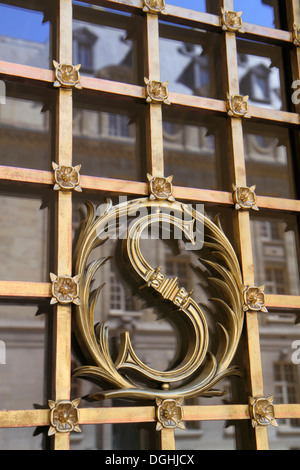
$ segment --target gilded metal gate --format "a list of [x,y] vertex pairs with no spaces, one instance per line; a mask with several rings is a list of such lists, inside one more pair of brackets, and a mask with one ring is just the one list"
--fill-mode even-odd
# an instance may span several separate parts
[[[11,163],[5,154],[7,134],[3,133],[3,143],[0,169],[3,229],[11,197],[37,194],[51,209],[40,228],[48,226],[48,279],[4,276],[0,281],[1,306],[12,305],[16,312],[21,305],[40,303],[47,314],[47,357],[51,359],[47,369],[47,402],[35,409],[3,409],[0,396],[0,426],[3,432],[18,428],[46,429],[45,440],[54,450],[70,449],[70,437],[92,426],[113,425],[139,424],[144,437],[137,446],[154,448],[157,437],[157,449],[175,450],[175,435],[206,421],[234,423],[236,430],[236,447],[244,449],[269,449],[268,429],[288,420],[296,425],[300,417],[299,397],[291,392],[299,378],[287,386],[288,394],[284,395],[283,376],[288,370],[277,361],[275,399],[264,391],[259,324],[273,312],[277,315],[299,315],[300,298],[298,266],[291,267],[295,287],[287,286],[288,271],[280,270],[282,263],[274,263],[275,251],[270,252],[262,284],[258,264],[262,254],[252,248],[258,240],[255,230],[264,230],[263,240],[286,240],[275,218],[287,220],[289,258],[297,259],[297,218],[300,207],[296,185],[299,172],[299,106],[297,95],[300,65],[300,1],[269,2],[274,12],[275,28],[248,23],[237,9],[233,0],[206,1],[206,12],[174,6],[162,0],[94,0],[93,4],[68,0],[50,0],[42,6],[36,1],[12,0],[0,4],[44,13],[44,22],[50,22],[49,67],[37,67],[18,59],[0,58],[0,77],[5,85],[7,98],[42,100],[44,112],[49,114],[49,134],[42,138],[49,155],[46,167],[34,157],[34,147],[22,163]],[[128,237],[121,240],[114,253],[121,271],[130,282],[133,293],[158,298],[158,310],[169,318],[177,334],[177,346],[173,368],[161,371],[149,366],[136,354],[128,332],[124,332],[117,346],[118,354],[113,357],[104,320],[95,329],[93,314],[97,301],[105,292],[103,285],[91,287],[94,276],[110,258],[111,251],[104,246],[100,256],[90,259],[91,252],[107,238],[111,221],[117,228],[125,215],[130,218]],[[172,257],[163,269],[146,261],[141,244],[142,234],[156,224],[181,231],[185,242],[194,242],[196,222],[202,223],[204,256],[199,252],[201,267],[220,296],[212,300],[220,318],[212,328],[203,309],[189,288],[180,284],[180,276],[163,271],[175,261]],[[247,135],[257,136],[265,152],[274,135],[287,149],[287,163],[273,171],[265,164],[265,176],[259,173],[259,160],[250,161]],[[94,72],[91,52],[94,48],[99,54],[109,47],[104,40],[109,28],[126,31],[119,47],[127,40],[132,41],[132,49],[117,68],[111,51],[111,63]],[[179,158],[174,146],[176,139],[192,147],[196,127],[202,128],[203,167],[197,161],[189,163],[186,149]],[[194,404],[198,396],[223,396],[215,387],[221,379],[238,374],[229,402]],[[267,84],[268,67],[250,67],[242,77],[241,70],[251,55],[264,57],[278,70],[276,94]],[[176,51],[185,64],[177,81],[182,88],[173,88],[177,56],[165,53],[164,42],[179,42]],[[79,376],[104,384],[100,391],[98,383],[88,397],[78,396]],[[92,139],[87,150],[82,150],[80,136],[90,132],[106,134],[100,146],[95,149]],[[134,137],[137,156],[127,149],[132,137],[124,124],[124,114],[136,127]],[[89,200],[82,228],[78,231],[79,203]],[[92,131],[97,105],[107,113]],[[91,162],[106,145],[108,154],[97,165]],[[105,28],[101,43],[97,43],[95,24]],[[273,189],[265,190],[263,180],[273,173]],[[30,257],[35,257],[25,247],[23,261],[30,271]],[[110,273],[112,296],[114,284],[119,296],[124,292]],[[9,260],[1,250],[3,270],[10,271]],[[209,136],[214,136],[215,161],[211,164],[211,141]],[[300,334],[295,325],[290,337],[292,342]],[[130,155],[123,170],[121,152]],[[271,92],[282,105],[272,107]],[[96,210],[95,205],[104,198],[111,198]],[[216,348],[210,338],[220,335]],[[113,154],[112,143],[122,142]],[[222,224],[210,216],[219,213]],[[204,203],[205,214],[196,208]],[[168,64],[170,77],[163,76]],[[282,400],[276,403],[276,389]],[[119,297],[112,300],[118,308]],[[135,220],[138,209],[143,215]],[[273,251],[282,245],[273,243]],[[21,125],[26,128],[26,116]]]

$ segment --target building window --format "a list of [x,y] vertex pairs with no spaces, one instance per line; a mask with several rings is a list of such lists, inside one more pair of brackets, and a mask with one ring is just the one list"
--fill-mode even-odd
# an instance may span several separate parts
[[270,69],[263,64],[261,64],[252,68],[251,68],[241,80],[240,85],[241,94],[249,95],[250,100],[258,102],[267,104],[271,103],[270,75]]
[[177,260],[169,258],[167,258],[165,262],[166,270],[166,275],[169,277],[177,277],[178,279],[178,284],[186,289],[188,289],[188,285],[189,261],[188,259]]
[[205,56],[197,56],[199,57],[194,57],[190,63],[183,72],[181,76],[179,77],[178,82],[183,84],[192,90],[195,94],[203,96],[209,96],[210,84],[210,78],[208,58]]
[[277,221],[266,220],[264,221],[260,221],[260,232],[261,238],[265,240],[280,241],[284,241],[284,224],[281,223]]
[[284,267],[267,267],[265,268],[266,286],[266,291],[271,294],[283,295],[287,294],[286,283],[286,271]]
[[[299,384],[297,366],[287,362],[275,362],[274,365],[275,394],[277,403],[282,404],[286,403],[293,404],[299,402]],[[300,427],[300,419],[283,419],[281,423],[288,425],[292,427]]]
[[108,113],[108,135],[110,136],[121,137],[130,137],[130,129],[128,123],[128,116],[124,115]]
[[73,31],[73,49],[74,63],[81,64],[81,72],[86,73],[92,73],[94,70],[93,49],[94,45],[97,40],[97,36],[92,33],[86,28],[80,28]]
[[124,312],[127,311],[134,311],[136,310],[134,302],[132,297],[128,297],[124,287],[117,278],[115,274],[112,271],[110,274],[110,310],[115,310]]

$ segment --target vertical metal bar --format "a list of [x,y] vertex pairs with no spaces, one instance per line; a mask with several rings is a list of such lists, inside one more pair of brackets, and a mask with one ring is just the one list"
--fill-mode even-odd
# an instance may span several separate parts
[[[163,143],[162,120],[162,105],[160,104],[148,103],[146,110],[146,141],[147,163],[147,171],[154,176],[164,176]],[[151,80],[160,81],[159,41],[159,24],[158,15],[147,13],[144,20],[144,65],[145,77]]]
[[[70,399],[70,389],[71,385],[70,380],[71,373],[70,369],[71,361],[71,309],[70,305],[58,305],[56,306],[55,327],[55,362],[54,387],[55,401]],[[56,263],[58,275],[72,275],[72,192],[58,191],[57,196],[57,256]],[[60,88],[58,90],[56,115],[57,119],[56,123],[57,147],[57,163],[60,165],[72,166],[72,90]],[[58,9],[58,62],[63,63],[72,64],[72,0],[59,0]],[[63,434],[58,432],[54,437],[54,446],[55,450],[69,449],[69,433]]]
[[174,429],[162,429],[160,432],[160,442],[161,450],[174,450],[176,449],[175,442],[175,434]]
[[[290,31],[293,31],[293,24],[296,24],[300,26],[300,6],[298,0],[286,1],[287,7],[288,25]],[[300,79],[300,46],[296,46],[291,49],[291,56],[292,78],[293,82]],[[293,102],[296,112],[300,113],[300,94],[296,91],[300,89],[298,84],[296,89],[292,88],[291,91],[291,99],[294,92],[295,92],[295,98]]]
[[[263,380],[260,349],[258,317],[256,313],[246,313],[245,323],[246,325],[247,359],[248,365],[244,364],[248,368],[249,382],[249,389],[252,396],[263,396]],[[244,284],[249,286],[254,285],[254,271],[250,224],[250,216],[249,212],[241,211],[236,211],[233,222],[234,228],[236,248],[240,258]],[[246,170],[243,137],[243,126],[241,118],[232,117],[228,119],[227,130],[232,171],[233,183],[238,187],[247,185]],[[227,88],[229,95],[239,95],[239,81],[236,37],[235,33],[225,31],[223,41],[224,55],[226,59],[225,68]],[[262,428],[257,427],[254,431],[254,435],[256,449],[268,449],[268,439],[267,430]],[[233,0],[220,0],[219,6],[227,10],[234,10]]]

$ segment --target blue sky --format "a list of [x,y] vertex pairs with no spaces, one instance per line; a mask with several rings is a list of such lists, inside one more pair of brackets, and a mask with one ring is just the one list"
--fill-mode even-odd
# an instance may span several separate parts
[[42,42],[46,41],[49,37],[49,23],[42,24],[43,16],[42,12],[35,12],[28,10],[4,5],[0,5],[0,35],[2,35],[17,38]]
[[[267,5],[263,5],[262,0],[234,0],[234,7],[235,11],[243,11],[243,18],[245,22],[247,22],[265,26],[273,27],[274,15],[273,8]],[[204,12],[206,11],[205,0],[167,0],[167,3],[173,5]]]
[[[42,24],[43,16],[42,12],[34,12],[29,10],[3,5],[0,5],[0,35],[41,42],[47,41],[49,34],[49,23]],[[262,0],[234,0],[234,7],[236,11],[243,11],[242,19],[246,22],[253,23],[266,26],[273,27],[273,22],[274,16],[272,7],[262,4]],[[200,11],[206,11],[205,4],[205,0],[166,0],[170,4]]]

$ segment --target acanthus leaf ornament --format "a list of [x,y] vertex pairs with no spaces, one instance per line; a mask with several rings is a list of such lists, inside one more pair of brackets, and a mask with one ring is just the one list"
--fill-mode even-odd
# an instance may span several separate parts
[[258,426],[267,426],[271,425],[278,428],[278,424],[275,418],[275,408],[273,403],[274,401],[274,396],[272,396],[267,398],[263,397],[257,398],[249,397],[249,402],[250,414],[252,426],[254,428]]
[[66,433],[74,431],[77,432],[81,432],[81,429],[79,425],[79,413],[78,406],[81,400],[80,398],[71,401],[63,400],[55,402],[56,401],[48,400],[48,404],[50,409],[50,421],[51,425],[48,431],[48,436],[58,433]]
[[243,32],[242,28],[241,30],[243,24],[241,16],[242,16],[242,11],[238,12],[229,10],[227,11],[223,8],[221,9],[222,15],[221,21],[222,23],[222,29],[229,32],[236,32],[238,31]]
[[143,0],[143,11],[147,13],[158,14],[158,13],[165,14],[165,0]]
[[151,80],[145,77],[144,79],[146,86],[146,102],[148,103],[161,104],[163,103],[169,105],[171,104],[168,98],[169,94],[168,89],[168,81],[163,83],[161,81]]
[[54,173],[55,184],[53,188],[55,190],[74,190],[80,193],[82,190],[80,186],[80,173],[81,165],[76,165],[75,167],[71,166],[59,165],[52,161],[52,165]]
[[57,61],[53,60],[53,64],[55,68],[55,80],[53,85],[54,87],[73,88],[82,89],[82,86],[80,84],[80,76],[79,71],[81,67],[81,63],[74,66],[70,64],[59,64]]
[[[80,305],[74,309],[74,329],[81,349],[86,358],[87,364],[76,368],[73,372],[74,377],[86,377],[105,385],[104,389],[91,395],[90,399],[99,400],[107,398],[129,398],[155,401],[157,397],[162,400],[176,400],[179,396],[183,399],[198,396],[219,395],[223,393],[214,389],[215,385],[228,375],[240,375],[240,371],[231,365],[242,331],[244,316],[241,270],[235,253],[220,226],[192,207],[177,201],[170,201],[166,198],[142,198],[124,202],[114,206],[108,201],[100,215],[96,215],[96,209],[91,203],[87,203],[87,215],[76,249],[76,262],[75,271],[80,277]],[[169,311],[168,320],[179,336],[189,337],[189,349],[184,344],[184,340],[178,342],[176,356],[176,366],[171,366],[165,371],[153,369],[141,361],[135,352],[127,330],[122,334],[117,358],[113,360],[110,353],[108,328],[105,322],[101,322],[94,328],[93,321],[96,303],[106,284],[101,284],[96,290],[91,288],[95,274],[110,258],[105,256],[90,262],[91,254],[96,246],[103,245],[107,239],[107,227],[117,220],[123,221],[127,216],[131,219],[125,236],[120,236],[116,244],[118,248],[118,265],[122,265],[126,274],[126,281],[137,295],[155,299],[155,304],[159,314],[161,305],[166,316],[166,307]],[[195,240],[204,227],[204,256],[199,246],[196,252],[199,259],[199,272],[208,271],[211,275],[206,281],[221,294],[211,299],[212,307],[205,310],[195,301],[192,291],[188,291],[180,285],[177,278],[168,278],[159,267],[153,267],[145,260],[140,244],[144,232],[148,232],[152,225],[166,225],[181,232],[184,243],[196,244]],[[210,314],[216,323],[216,333],[219,339],[211,351],[210,332],[208,325]],[[214,308],[218,311],[216,319],[213,313]],[[112,388],[105,388],[110,384]]]

